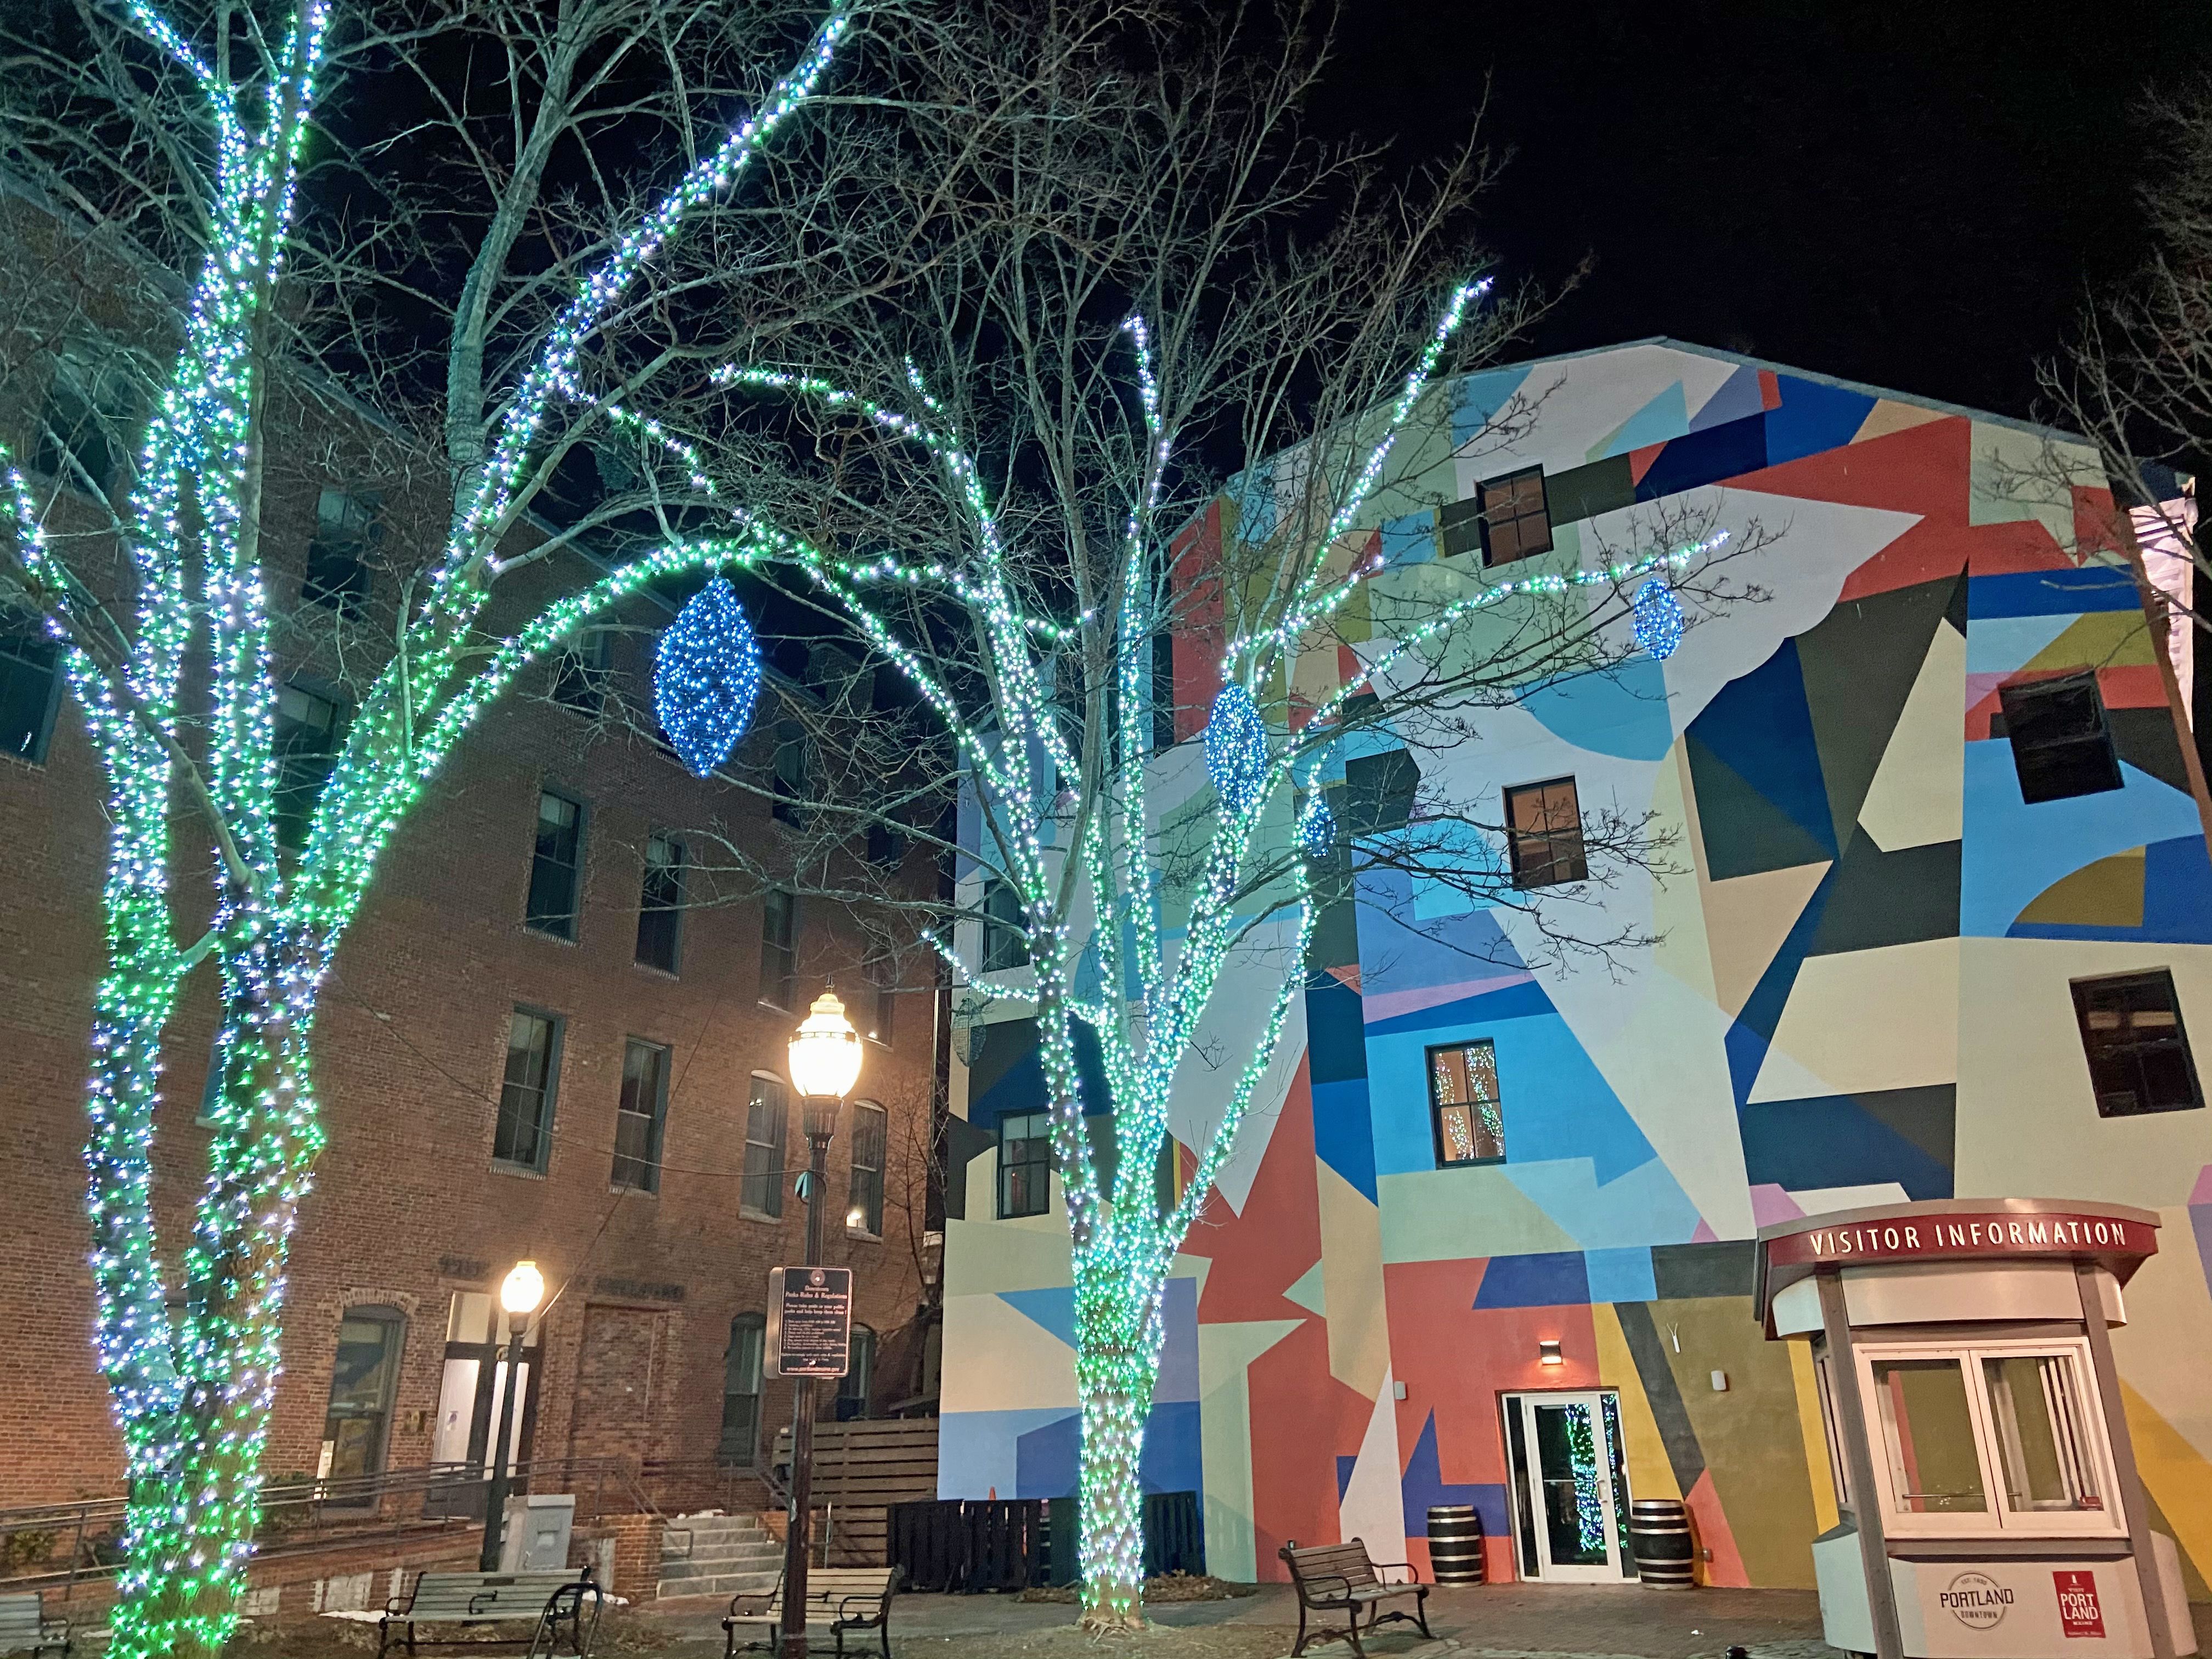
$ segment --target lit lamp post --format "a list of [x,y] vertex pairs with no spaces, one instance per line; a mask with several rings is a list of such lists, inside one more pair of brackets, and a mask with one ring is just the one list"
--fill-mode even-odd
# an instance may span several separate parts
[[[810,1164],[799,1183],[806,1207],[805,1266],[816,1267],[820,1261],[828,1152],[842,1099],[857,1080],[861,1063],[860,1040],[834,991],[825,988],[791,1039],[788,1050],[789,1074],[801,1097],[804,1127],[810,1147]],[[811,1526],[811,1468],[815,1411],[815,1379],[803,1376],[795,1379],[790,1507],[787,1540],[781,1652],[789,1659],[806,1659],[806,1589]]]
[[508,1317],[509,1333],[501,1402],[489,1455],[491,1468],[487,1496],[487,1512],[479,1566],[483,1572],[499,1571],[504,1506],[508,1489],[508,1455],[517,1408],[518,1379],[529,1317],[540,1306],[545,1282],[533,1260],[519,1261],[503,1281],[499,1292],[500,1304]]

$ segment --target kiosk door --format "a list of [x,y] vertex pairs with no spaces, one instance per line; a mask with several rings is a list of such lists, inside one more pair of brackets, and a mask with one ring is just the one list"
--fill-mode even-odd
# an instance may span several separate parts
[[1617,1413],[1605,1391],[1510,1395],[1506,1401],[1516,1483],[1520,1486],[1524,1571],[1546,1582],[1621,1582],[1624,1577]]

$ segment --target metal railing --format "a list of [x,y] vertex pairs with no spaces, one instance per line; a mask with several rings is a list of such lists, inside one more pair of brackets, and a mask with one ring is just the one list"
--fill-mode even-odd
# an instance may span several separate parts
[[[264,1558],[349,1547],[366,1540],[482,1528],[489,1482],[481,1467],[448,1464],[389,1470],[367,1478],[272,1480],[263,1485],[256,1555]],[[772,1470],[710,1459],[645,1461],[603,1457],[537,1460],[515,1465],[509,1490],[573,1492],[579,1522],[629,1514],[665,1515],[686,1509],[739,1507],[760,1488],[778,1504],[785,1500]],[[0,1590],[54,1590],[66,1601],[82,1583],[104,1582],[121,1566],[127,1498],[117,1492],[64,1502],[0,1510]]]

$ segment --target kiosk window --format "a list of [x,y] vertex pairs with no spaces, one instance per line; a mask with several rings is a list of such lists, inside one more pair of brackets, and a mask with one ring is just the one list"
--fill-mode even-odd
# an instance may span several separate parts
[[1901,1515],[1984,1513],[1988,1508],[1962,1360],[1955,1358],[1878,1360],[1873,1364],[1873,1380],[1887,1457],[1894,1510]]
[[1887,1344],[1859,1351],[1869,1435],[1887,1528],[1897,1536],[1999,1533],[2021,1537],[2115,1534],[2124,1529],[2105,1496],[2112,1488],[2112,1465],[2084,1345],[2077,1341],[1973,1344]]
[[2064,1353],[2013,1354],[1984,1357],[1982,1362],[2008,1509],[2013,1511],[2095,1511],[2105,1508],[2092,1455],[2082,1429],[2082,1405],[2074,1355]]

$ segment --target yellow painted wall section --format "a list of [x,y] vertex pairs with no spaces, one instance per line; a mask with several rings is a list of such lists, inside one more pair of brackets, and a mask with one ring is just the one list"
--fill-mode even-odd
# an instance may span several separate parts
[[1330,1372],[1332,1376],[1370,1401],[1378,1395],[1389,1364],[1388,1311],[1383,1286],[1380,1215],[1377,1207],[1334,1170],[1317,1159],[1316,1167],[1325,1304],[1327,1309]]
[[1608,1304],[1592,1306],[1600,1383],[1618,1389],[1624,1455],[1632,1497],[1679,1499],[1682,1497],[1633,1356],[1628,1347],[1614,1307]]
[[2204,1577],[2212,1580],[2212,1467],[2132,1385],[2122,1379],[2121,1394],[2138,1469],[2148,1493],[2163,1514],[2179,1547]]
[[1787,1342],[1796,1392],[1800,1430],[1803,1441],[1817,1535],[1838,1525],[1839,1514],[1810,1342],[1792,1339]]

